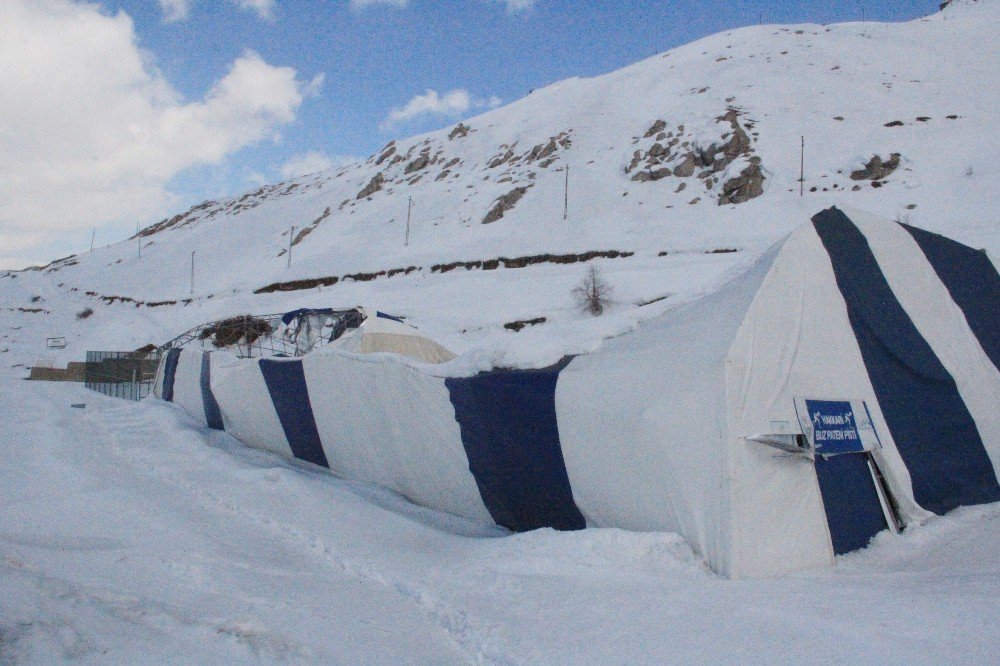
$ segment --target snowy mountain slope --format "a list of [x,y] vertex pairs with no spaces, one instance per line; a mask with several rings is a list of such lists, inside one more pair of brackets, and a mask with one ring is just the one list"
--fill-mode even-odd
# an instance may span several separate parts
[[[456,349],[514,362],[539,363],[568,351],[579,351],[703,289],[827,205],[852,205],[938,231],[999,255],[997,218],[990,208],[1000,186],[996,113],[999,77],[996,29],[999,7],[991,1],[961,3],[935,15],[905,24],[757,26],[715,35],[601,77],[563,81],[445,130],[393,143],[363,162],[202,205],[143,230],[137,237],[32,270],[0,276],[6,319],[19,328],[0,340],[20,364],[34,362],[45,334],[69,336],[71,345],[54,360],[77,358],[86,347],[128,348],[166,340],[196,323],[245,311],[278,311],[301,305],[377,303],[406,315]],[[520,268],[435,270],[435,265],[540,255],[572,255],[589,251],[634,253],[627,258],[597,259],[617,291],[619,306],[608,321],[582,323],[568,296],[584,269],[582,264],[539,263]],[[277,283],[315,284],[318,277],[326,283],[303,290],[257,295],[253,291]],[[506,322],[545,316],[547,322],[515,336],[501,327]],[[899,165],[890,173],[861,173],[874,155],[889,163],[897,153]],[[805,197],[799,197],[800,136],[805,136]],[[569,215],[563,220],[565,171],[569,168]],[[409,198],[413,201],[409,243],[404,245]],[[674,296],[646,308],[635,305],[669,294]],[[89,307],[96,315],[77,321],[75,314]]]

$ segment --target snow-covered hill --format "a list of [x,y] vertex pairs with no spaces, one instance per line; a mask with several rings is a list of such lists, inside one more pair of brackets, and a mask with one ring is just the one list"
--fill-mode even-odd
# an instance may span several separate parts
[[[376,304],[409,317],[456,350],[507,363],[540,363],[582,349],[700,291],[827,205],[851,205],[938,231],[999,255],[998,221],[990,208],[1000,189],[998,107],[998,4],[966,1],[930,17],[903,24],[759,26],[718,34],[598,78],[564,80],[508,105],[435,133],[393,142],[363,162],[269,186],[226,200],[205,203],[144,229],[135,238],[32,270],[0,276],[6,321],[0,345],[16,363],[33,363],[48,335],[66,335],[71,345],[56,360],[78,359],[85,348],[134,348],[150,342],[160,343],[199,322],[242,312],[280,311],[294,306]],[[575,255],[592,251],[616,291],[618,307],[601,323],[581,321],[568,294],[585,270]],[[502,324],[540,317],[547,321],[514,334]],[[800,137],[805,137],[805,193],[800,197]],[[254,294],[266,286],[298,290]],[[86,307],[96,313],[84,321],[75,316]],[[406,223],[410,199],[413,203],[408,243]],[[637,305],[670,294],[650,307]]]

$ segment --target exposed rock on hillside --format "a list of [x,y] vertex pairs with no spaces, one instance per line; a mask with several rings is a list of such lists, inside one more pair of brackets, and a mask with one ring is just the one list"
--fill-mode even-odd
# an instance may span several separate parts
[[853,171],[850,175],[851,180],[880,180],[885,178],[892,174],[899,166],[901,155],[898,153],[892,153],[889,159],[883,162],[879,155],[874,155],[865,166],[863,169]]
[[453,140],[457,138],[463,138],[469,134],[470,127],[461,122],[448,134],[448,141]]
[[421,154],[407,165],[404,171],[405,174],[410,174],[423,169],[430,163],[429,149],[425,149]]
[[382,189],[382,186],[385,181],[382,171],[375,175],[363,189],[357,194],[356,199],[360,200],[372,195]]
[[755,156],[750,158],[750,165],[741,171],[740,175],[727,181],[723,186],[723,190],[718,201],[719,205],[744,203],[763,194],[763,182],[765,178],[760,169],[760,158]]
[[[665,120],[657,119],[635,143],[652,139],[653,143],[646,150],[637,149],[625,170],[627,174],[640,167],[631,178],[637,182],[655,182],[669,177],[688,178],[697,175],[709,192],[715,189],[721,179],[726,179],[717,203],[741,203],[763,193],[762,184],[764,177],[761,171],[759,158],[753,155],[753,140],[739,121],[742,112],[730,106],[724,114],[716,118],[716,122],[728,125],[718,141],[712,141],[705,146],[705,136],[696,136],[680,124],[674,131]],[[726,178],[730,165],[741,159],[747,159],[747,164],[736,177]],[[752,129],[753,121],[745,123],[747,128]]]
[[483,224],[488,224],[497,221],[503,217],[504,213],[512,209],[528,190],[528,187],[518,187],[497,199],[495,205],[487,214],[482,221]]
[[376,160],[375,163],[377,165],[381,165],[384,161],[392,156],[396,152],[395,141],[391,141],[383,150],[383,151]]
[[326,207],[322,214],[318,217],[309,225],[301,229],[295,236],[291,243],[292,246],[297,245],[331,214],[331,207]]

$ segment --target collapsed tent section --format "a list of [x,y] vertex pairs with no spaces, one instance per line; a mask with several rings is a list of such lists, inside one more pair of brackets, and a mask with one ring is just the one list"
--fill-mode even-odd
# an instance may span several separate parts
[[537,370],[496,370],[471,377],[443,377],[438,365],[413,364],[387,354],[363,354],[359,344],[292,359],[241,359],[226,353],[174,349],[162,359],[155,394],[180,405],[209,427],[223,428],[247,444],[327,467],[340,476],[383,485],[422,505],[513,529],[607,527],[680,532],[719,573],[734,577],[769,575],[832,564],[834,555],[860,548],[882,529],[896,529],[958,506],[1000,501],[996,470],[1000,456],[1000,371],[997,366],[1000,275],[985,254],[933,234],[855,212],[825,210],[764,254],[753,266],[711,295],[679,307],[590,353]]

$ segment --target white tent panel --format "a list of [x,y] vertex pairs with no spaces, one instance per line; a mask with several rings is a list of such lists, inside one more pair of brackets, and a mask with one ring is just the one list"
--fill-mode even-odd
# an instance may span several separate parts
[[205,423],[206,419],[202,397],[201,384],[202,362],[202,354],[194,351],[180,354],[174,378],[174,397],[173,402],[186,410],[200,422]]
[[469,467],[459,428],[444,380],[421,372],[403,364],[352,358],[337,354],[306,356],[303,366],[314,416],[331,470],[344,477],[378,484],[396,491],[416,503],[483,522],[492,523]]
[[576,503],[590,525],[679,532],[719,570],[728,570],[730,481],[727,475],[724,376],[724,358],[748,306],[777,251],[775,247],[742,276],[716,293],[670,312],[636,332],[607,342],[595,353],[575,358],[561,374],[555,395],[562,451]]
[[[211,356],[211,388],[219,405],[226,431],[246,444],[290,458],[293,454],[274,406],[257,361],[238,358],[227,352],[213,352]],[[184,352],[181,357],[187,356],[191,352]]]

